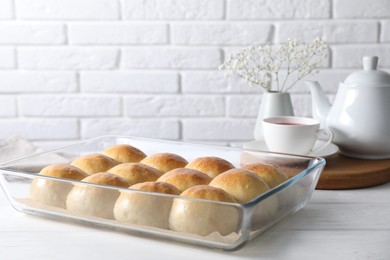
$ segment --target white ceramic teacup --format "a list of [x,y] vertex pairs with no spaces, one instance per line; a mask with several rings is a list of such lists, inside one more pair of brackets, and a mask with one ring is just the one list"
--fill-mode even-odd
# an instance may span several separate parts
[[[263,119],[263,131],[265,143],[270,151],[283,153],[298,154],[303,155],[318,151],[330,144],[333,138],[333,133],[328,129],[319,129],[320,125],[320,122],[314,119],[305,117],[283,116],[273,117]],[[328,140],[322,145],[313,150],[313,148],[320,134],[326,134]]]

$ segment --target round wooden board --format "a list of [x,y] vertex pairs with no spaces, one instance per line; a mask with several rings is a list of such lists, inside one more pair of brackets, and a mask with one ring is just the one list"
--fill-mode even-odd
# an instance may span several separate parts
[[353,189],[370,187],[390,182],[390,159],[382,160],[365,160],[346,157],[340,154],[336,154],[326,158],[326,165],[316,187],[318,189],[336,190],[337,189]]

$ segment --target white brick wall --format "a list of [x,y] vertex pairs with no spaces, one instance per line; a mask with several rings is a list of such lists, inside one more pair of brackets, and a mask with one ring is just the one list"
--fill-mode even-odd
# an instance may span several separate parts
[[127,69],[214,69],[219,66],[222,60],[221,52],[218,48],[200,47],[178,47],[135,47],[125,48],[123,51],[122,62],[121,67]]
[[14,0],[15,2],[17,17],[28,20],[101,20],[116,20],[120,18],[119,2],[110,0],[69,0],[65,1],[61,0]]
[[106,23],[98,22],[93,23],[75,23],[68,26],[69,43],[77,45],[100,45],[123,44],[130,44],[128,45],[137,44],[141,45],[156,44],[168,44],[168,28],[167,24],[151,23],[140,24],[121,22]]
[[3,0],[1,1],[0,2],[0,19],[9,19],[13,18],[13,11],[12,4],[13,4],[12,0]]
[[11,69],[15,68],[16,62],[15,52],[14,48],[8,47],[0,47],[0,69]]
[[[18,134],[43,144],[54,143],[62,144],[105,134],[118,134],[239,146],[251,139],[258,109],[261,101],[262,90],[249,86],[237,77],[226,78],[218,69],[229,51],[259,43],[275,43],[294,37],[308,42],[319,35],[330,44],[329,58],[320,74],[310,77],[321,82],[331,100],[337,91],[338,83],[355,70],[361,68],[361,57],[365,55],[379,55],[381,68],[390,70],[390,1],[384,0],[162,0],[0,0],[0,129],[0,139]],[[297,115],[311,116],[311,100],[307,88],[301,83],[291,90],[294,110]]]

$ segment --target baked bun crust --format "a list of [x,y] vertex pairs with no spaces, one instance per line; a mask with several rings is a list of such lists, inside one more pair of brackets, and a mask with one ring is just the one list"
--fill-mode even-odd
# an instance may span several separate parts
[[[236,231],[240,218],[238,209],[232,205],[220,204],[211,202],[177,198],[175,198],[173,203],[169,220],[169,228],[176,231],[195,234],[203,236],[209,235],[210,233],[217,232],[222,235],[227,235],[235,231]],[[205,185],[197,185],[189,188],[180,194],[180,196],[201,199],[225,202],[235,202],[234,198],[227,193],[222,189]]]
[[179,195],[182,196],[201,199],[208,200],[218,201],[222,202],[226,202],[235,203],[236,201],[234,198],[225,191],[219,188],[210,186],[208,185],[199,185],[188,188]]
[[[260,176],[264,181],[266,181],[270,188],[273,188],[284,182],[288,180],[288,176],[277,166],[270,165],[268,164],[256,163],[254,164],[247,165],[243,167],[254,172]],[[296,199],[297,192],[296,191],[296,187],[293,186],[280,192],[279,191],[277,195],[279,202],[280,207],[288,205]]]
[[270,187],[271,188],[273,188],[284,182],[288,179],[287,175],[280,169],[277,167],[272,165],[259,163],[254,163],[256,164],[252,164],[244,166],[242,167],[253,172],[259,175]]
[[212,180],[209,185],[215,187],[221,188],[234,197],[237,202],[244,203],[249,201],[261,194],[269,190],[268,184],[264,181],[256,174],[248,170],[244,169],[237,169],[239,168],[229,170],[219,175]]
[[159,170],[164,173],[165,173],[172,170],[177,168],[181,168],[185,167],[188,163],[185,159],[178,155],[171,153],[156,153],[151,155],[150,155],[145,158],[140,162],[147,165],[148,165]]
[[[108,188],[76,184],[69,194],[66,201],[66,206],[69,212],[76,214],[100,217],[101,218],[113,219],[113,207],[119,195],[119,191],[114,189],[108,189]],[[121,187],[128,187],[127,181],[121,177],[111,173],[103,172],[99,173],[96,173],[85,178],[81,181],[97,184]]]
[[48,166],[47,166],[42,169],[39,174],[44,176],[48,176],[60,178],[70,179],[77,180],[81,180],[89,175],[77,167],[67,164],[53,164]]
[[200,185],[207,185],[211,180],[211,178],[205,174],[199,171],[193,169],[183,168],[179,168],[172,170],[164,174],[159,178],[158,177],[157,181],[162,182],[166,182],[171,184],[175,186],[181,192],[182,192],[188,188],[193,186]]
[[[115,203],[114,212],[115,219],[121,222],[125,223],[156,227],[166,229],[168,229],[168,220],[173,199],[167,196],[159,196],[156,194],[152,194],[130,191],[121,191],[121,194]],[[150,192],[177,195],[179,194],[179,190],[174,186],[168,183],[160,182],[146,182],[140,183],[131,186],[130,189],[132,189]]]
[[229,162],[228,161],[218,157],[199,157],[190,162],[185,168],[188,168],[197,170],[202,172],[208,175],[209,177],[214,178],[218,175],[226,171],[234,168],[234,166]]
[[121,163],[138,162],[145,158],[146,156],[147,155],[137,148],[130,145],[124,144],[120,144],[118,145],[114,145],[110,147],[109,147],[103,151],[103,154],[108,156]]
[[94,153],[95,154],[90,154],[79,157],[74,160],[71,164],[72,165],[82,170],[88,174],[89,175],[100,172],[105,172],[120,163],[107,156],[102,154]]
[[[240,169],[233,169],[219,175],[209,184],[209,185],[221,188],[234,197],[238,202],[243,203],[250,201],[259,195],[269,190],[269,185],[257,174],[251,171],[242,168]],[[271,196],[256,204],[253,210],[253,214],[251,216],[251,229],[258,229],[269,223],[269,219],[275,216],[279,206],[279,202],[277,196]]]
[[109,172],[117,175],[123,178],[128,182],[129,186],[133,185],[134,184],[143,182],[154,181],[158,179],[163,173],[156,169],[147,165],[139,163],[124,163],[115,166],[109,170],[107,171]]
[[[58,180],[43,179],[38,177],[34,178],[31,184],[29,194],[30,198],[40,203],[47,205],[56,207],[65,208],[66,199],[69,193],[73,186],[71,183],[65,182]],[[44,168],[40,171],[39,175],[48,176],[67,179],[76,180],[81,180],[88,175],[80,169],[76,167],[72,166],[68,164],[54,164],[48,166]]]

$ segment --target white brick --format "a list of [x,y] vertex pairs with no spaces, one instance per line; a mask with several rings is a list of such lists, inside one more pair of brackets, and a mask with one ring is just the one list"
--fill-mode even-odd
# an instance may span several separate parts
[[277,0],[279,1],[271,0],[248,0],[244,1],[240,0],[228,0],[228,6],[227,13],[229,19],[279,19],[304,18],[306,19],[311,18],[326,18],[330,17],[331,9],[330,0]]
[[22,95],[18,97],[19,109],[22,116],[46,116],[44,117],[56,116],[60,117],[67,116],[117,116],[121,115],[121,101],[120,97],[111,95],[100,96],[98,95],[89,96],[71,95]]
[[212,140],[216,141],[233,140],[248,140],[253,138],[253,134],[255,123],[255,119],[187,119],[183,121],[183,140]]
[[185,19],[192,20],[196,20],[209,19],[213,20],[218,19],[222,19],[224,15],[224,4],[223,0],[163,0],[165,1],[157,0],[123,0],[123,14],[126,19],[158,19],[181,20]]
[[377,42],[379,30],[377,22],[369,21],[359,21],[358,23],[355,21],[308,21],[302,22],[290,21],[288,22],[282,22],[278,24],[277,35],[277,42],[285,41],[290,38],[300,39],[307,42],[310,42],[317,37],[320,37],[329,43],[360,43]]
[[221,51],[216,48],[172,47],[135,47],[133,48],[126,48],[123,52],[123,56],[122,60],[124,68],[154,68],[177,69],[189,69],[200,68],[204,69],[211,68],[217,68],[221,62]]
[[13,48],[5,47],[0,47],[0,69],[10,69],[15,67],[16,65],[15,55],[15,51]]
[[1,0],[0,3],[0,19],[9,19],[13,18],[13,13],[12,0]]
[[28,69],[110,69],[116,67],[118,58],[118,50],[113,48],[69,47],[22,47],[18,49],[18,63],[21,68]]
[[155,119],[136,119],[120,118],[112,119],[109,118],[105,119],[81,119],[81,128],[82,138],[89,138],[98,136],[111,134],[118,135],[123,135],[139,137],[143,137],[176,140],[180,138],[180,126],[178,120],[166,119],[161,120]]
[[68,27],[69,43],[74,44],[86,44],[90,45],[109,44],[166,44],[168,41],[168,29],[167,25],[163,24],[150,23],[146,24],[136,23],[117,23],[119,22],[107,23],[96,22],[92,23],[82,23],[70,24]]
[[14,93],[21,92],[25,93],[32,92],[73,92],[77,91],[77,82],[76,73],[70,72],[48,72],[14,71],[0,71],[0,92],[7,93]]
[[182,89],[183,93],[259,93],[262,91],[258,88],[252,87],[248,85],[245,81],[237,76],[233,76],[225,77],[222,71],[194,71],[189,72],[182,72]]
[[0,44],[61,44],[65,42],[65,33],[64,26],[60,24],[49,24],[37,23],[15,22],[2,22],[0,25]]
[[332,47],[333,67],[338,68],[362,68],[362,60],[363,56],[378,56],[379,60],[378,67],[390,67],[390,45],[350,45],[348,46],[336,46]]
[[381,27],[381,42],[390,42],[390,20],[385,20],[387,21],[383,21]]
[[243,118],[247,117],[251,117],[255,118],[257,116],[259,109],[261,101],[261,96],[263,95],[236,95],[234,96],[229,96],[227,100],[228,104],[228,109],[227,109],[229,118],[230,117],[239,117]]
[[79,138],[79,128],[77,120],[71,119],[27,119],[8,119],[0,120],[0,138],[7,138],[11,136],[18,135],[25,137],[25,138],[35,140],[33,139],[45,140],[72,139]]
[[382,18],[389,17],[390,9],[390,1],[386,0],[369,0],[371,1],[363,0],[355,0],[352,2],[349,0],[334,0],[333,6],[334,12],[334,17],[337,18]]
[[171,93],[178,92],[179,88],[179,79],[177,73],[165,72],[155,72],[119,71],[108,72],[104,71],[102,72],[80,72],[80,79],[81,91],[86,92],[131,93]]
[[74,20],[79,20],[83,19],[87,20],[104,19],[110,20],[115,19],[119,19],[119,4],[117,0],[69,0],[65,1],[61,0],[16,0],[16,12],[18,18],[29,19],[48,19],[59,20],[63,19]]
[[[16,98],[11,96],[6,96],[2,95],[1,97],[0,95],[0,102],[1,106],[0,107],[0,117],[15,117],[17,114],[17,109]],[[0,81],[1,83],[1,79]]]
[[194,116],[198,117],[203,116],[223,116],[225,113],[225,105],[224,98],[220,96],[188,96],[179,95],[175,96],[135,96],[125,97],[124,101],[125,109],[125,115],[130,117],[137,116],[183,116],[181,117],[190,116]]
[[193,44],[210,45],[218,44],[231,45],[242,45],[262,43],[269,41],[272,37],[273,28],[271,24],[257,23],[208,23],[178,23],[171,26],[172,30],[171,35],[173,44],[184,44],[189,45]]

